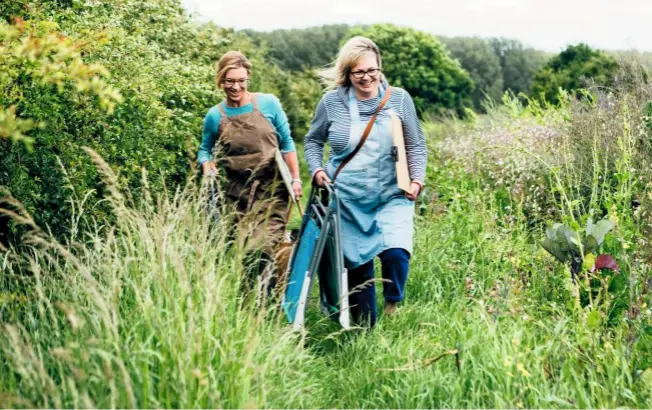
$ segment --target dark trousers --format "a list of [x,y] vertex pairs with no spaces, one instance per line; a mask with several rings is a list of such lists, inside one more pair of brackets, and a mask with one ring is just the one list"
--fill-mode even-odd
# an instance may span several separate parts
[[[365,264],[348,271],[349,290],[354,292],[349,295],[349,303],[353,321],[357,325],[373,327],[376,322],[377,314],[375,284],[373,282],[363,285],[366,281],[374,279],[374,261],[372,260]],[[385,251],[379,255],[382,267],[383,287],[384,298],[388,302],[399,302],[403,300],[405,286],[408,274],[410,254],[406,250],[399,248],[393,248]]]

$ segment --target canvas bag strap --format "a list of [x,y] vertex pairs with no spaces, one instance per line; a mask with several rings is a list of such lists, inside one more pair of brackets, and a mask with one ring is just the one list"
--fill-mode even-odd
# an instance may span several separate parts
[[357,154],[364,144],[369,135],[377,117],[378,113],[383,109],[390,97],[392,92],[392,88],[393,87],[389,86],[386,91],[384,97],[380,103],[376,111],[370,119],[364,131],[358,144],[354,150],[345,158],[336,170],[333,176],[332,181],[334,182],[340,172],[352,159]]

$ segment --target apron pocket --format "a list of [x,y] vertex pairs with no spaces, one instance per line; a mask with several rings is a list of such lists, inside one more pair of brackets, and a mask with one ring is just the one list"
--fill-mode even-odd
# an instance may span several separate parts
[[370,183],[368,169],[352,170],[348,170],[344,169],[335,182],[338,189],[338,192],[343,199],[354,199],[358,200],[371,197],[373,196],[369,189]]

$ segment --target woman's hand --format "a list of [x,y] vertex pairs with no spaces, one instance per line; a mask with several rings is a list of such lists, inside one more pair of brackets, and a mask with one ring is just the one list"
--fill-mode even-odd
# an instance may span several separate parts
[[324,170],[319,170],[314,176],[314,181],[317,186],[323,188],[325,185],[325,183],[331,183],[331,181]]
[[292,183],[292,187],[294,194],[295,197],[297,201],[302,197],[302,184],[300,179],[294,179]]
[[410,191],[405,194],[408,199],[412,201],[416,200],[419,194],[421,189],[421,185],[415,182],[412,182],[410,187]]
[[217,173],[217,169],[215,163],[210,161],[205,161],[202,165],[202,172],[204,176],[209,176],[218,174]]

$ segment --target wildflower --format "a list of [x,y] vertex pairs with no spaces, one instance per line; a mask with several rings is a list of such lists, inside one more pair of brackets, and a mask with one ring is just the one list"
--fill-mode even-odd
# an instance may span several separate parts
[[609,216],[609,220],[611,220],[616,226],[618,223],[619,219],[616,206],[614,203],[611,208],[611,212]]

